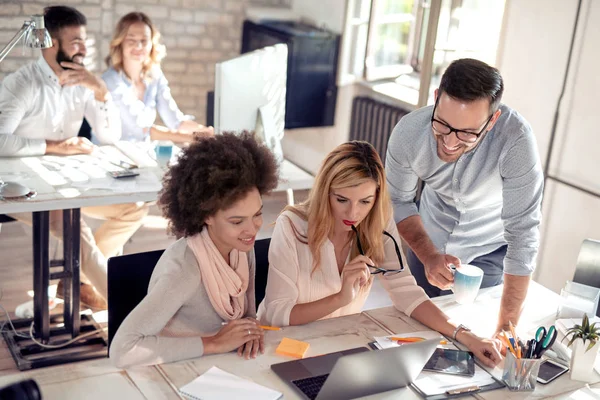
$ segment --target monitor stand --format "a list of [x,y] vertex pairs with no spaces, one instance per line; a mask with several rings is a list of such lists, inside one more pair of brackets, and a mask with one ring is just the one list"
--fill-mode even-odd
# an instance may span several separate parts
[[275,155],[280,163],[283,161],[283,153],[281,143],[284,128],[282,122],[278,128],[276,113],[274,108],[270,103],[262,106],[258,109],[255,133],[269,148]]
[[[264,141],[275,155],[280,165],[280,181],[278,186],[274,191],[286,191],[288,205],[294,205],[294,198],[293,189],[300,190],[310,189],[314,181],[314,177],[294,164],[284,158],[281,144],[281,140],[283,136],[283,118],[277,119],[275,111],[272,105],[268,104],[259,108],[257,116],[256,128],[255,131],[260,140]],[[281,121],[279,128],[277,125],[278,120]]]

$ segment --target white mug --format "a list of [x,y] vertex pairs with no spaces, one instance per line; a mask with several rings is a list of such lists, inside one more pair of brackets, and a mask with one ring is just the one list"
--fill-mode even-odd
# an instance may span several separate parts
[[462,304],[469,304],[474,302],[479,290],[483,277],[484,273],[482,269],[473,265],[465,264],[461,264],[454,272],[454,284],[452,289],[456,302]]

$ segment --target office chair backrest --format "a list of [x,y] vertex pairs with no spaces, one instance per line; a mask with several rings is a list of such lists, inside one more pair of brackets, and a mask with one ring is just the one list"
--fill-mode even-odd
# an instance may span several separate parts
[[[153,251],[110,258],[108,262],[108,334],[109,346],[120,325],[127,316],[146,295],[150,280],[154,269],[164,250]],[[268,253],[270,238],[255,241],[256,274],[255,283],[255,290],[256,308],[265,296],[268,271]]]
[[127,316],[146,295],[151,277],[154,269],[164,250],[153,251],[109,258],[107,275],[108,279],[108,333],[109,347],[116,332],[120,325]]
[[[576,268],[573,280],[574,282],[598,288],[600,288],[600,241],[589,239],[583,241],[580,249],[577,261]],[[596,315],[600,317],[600,304],[599,306]]]
[[266,239],[257,240],[254,247],[255,251],[256,268],[255,283],[255,295],[256,305],[257,309],[264,297],[266,288],[269,267],[268,254],[270,242],[271,238],[264,238]]

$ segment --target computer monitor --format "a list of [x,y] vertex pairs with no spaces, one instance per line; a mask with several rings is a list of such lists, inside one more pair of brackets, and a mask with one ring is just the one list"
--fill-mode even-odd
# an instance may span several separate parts
[[220,133],[228,131],[254,131],[282,161],[283,157],[281,142],[284,133],[287,66],[287,56],[288,52],[286,44],[278,44],[257,50],[217,64],[215,70],[214,119],[215,132]]

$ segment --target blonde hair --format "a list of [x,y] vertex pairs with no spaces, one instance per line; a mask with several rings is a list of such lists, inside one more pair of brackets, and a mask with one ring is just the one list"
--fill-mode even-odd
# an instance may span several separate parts
[[107,66],[111,66],[118,72],[123,71],[123,55],[122,44],[131,25],[142,22],[149,27],[151,31],[151,38],[152,48],[149,56],[142,68],[142,78],[145,79],[150,77],[152,70],[155,66],[159,66],[161,61],[166,54],[165,46],[160,43],[160,34],[147,15],[141,12],[131,12],[122,17],[119,21],[116,28],[112,39],[110,43],[109,54],[106,59]]
[[[365,255],[369,257],[377,264],[382,263],[385,257],[383,239],[383,231],[392,214],[392,209],[389,197],[383,164],[378,154],[371,144],[361,141],[351,141],[341,145],[328,154],[321,167],[315,179],[315,183],[306,201],[296,206],[287,206],[284,210],[289,210],[308,222],[308,230],[306,235],[301,235],[292,222],[292,227],[298,240],[309,246],[314,262],[313,272],[318,268],[320,261],[320,250],[325,241],[333,231],[334,223],[329,199],[332,190],[340,189],[357,186],[366,182],[373,181],[377,184],[377,192],[373,207],[367,216],[357,227],[359,236]],[[356,240],[351,250],[351,259],[359,254]]]

